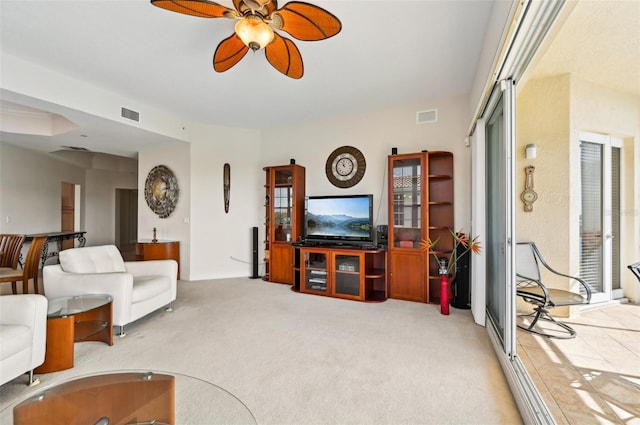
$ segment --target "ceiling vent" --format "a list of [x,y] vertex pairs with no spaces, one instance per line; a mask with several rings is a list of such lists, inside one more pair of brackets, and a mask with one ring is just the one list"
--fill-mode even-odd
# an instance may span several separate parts
[[419,124],[433,123],[437,122],[437,108],[432,110],[420,111],[416,112],[416,123]]
[[122,107],[121,110],[121,117],[126,118],[134,121],[139,122],[139,112],[138,112]]

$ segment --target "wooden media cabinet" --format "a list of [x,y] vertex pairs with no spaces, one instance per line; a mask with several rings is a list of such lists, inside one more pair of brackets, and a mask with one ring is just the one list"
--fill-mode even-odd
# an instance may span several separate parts
[[386,250],[380,249],[368,249],[346,248],[330,246],[294,246],[294,282],[293,289],[300,292],[370,302],[379,302],[387,299],[386,256]]

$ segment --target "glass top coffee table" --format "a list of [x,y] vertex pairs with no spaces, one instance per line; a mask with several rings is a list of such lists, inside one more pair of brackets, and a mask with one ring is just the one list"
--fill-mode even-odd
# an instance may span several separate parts
[[66,297],[49,300],[47,316],[47,341],[45,359],[44,363],[35,369],[35,373],[48,373],[72,368],[74,364],[74,342],[96,341],[103,342],[109,345],[113,345],[112,306],[112,296],[103,294],[88,294],[78,296]]
[[250,410],[234,395],[218,386],[191,376],[171,372],[135,370],[122,370],[78,377],[35,390],[23,400],[15,403],[0,413],[0,423],[20,425],[45,422],[49,425],[104,424],[136,423],[213,425],[222,424],[255,425],[256,421]]

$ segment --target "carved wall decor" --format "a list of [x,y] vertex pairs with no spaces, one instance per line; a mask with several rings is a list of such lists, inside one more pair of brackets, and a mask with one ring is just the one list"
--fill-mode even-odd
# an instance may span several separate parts
[[179,187],[175,175],[169,168],[164,165],[157,165],[149,173],[146,180],[144,193],[146,201],[151,210],[161,218],[167,218],[174,210],[178,201],[179,191]]

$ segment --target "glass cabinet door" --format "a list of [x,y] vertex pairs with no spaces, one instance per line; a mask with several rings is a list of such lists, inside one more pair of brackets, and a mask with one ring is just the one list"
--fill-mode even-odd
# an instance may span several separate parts
[[339,296],[343,295],[345,296],[359,298],[361,297],[360,278],[360,256],[356,255],[340,255],[336,254],[334,258],[334,274],[335,278],[333,287],[334,289],[334,295]]
[[273,205],[274,209],[274,235],[275,241],[286,242],[291,241],[292,229],[291,230],[292,220],[293,195],[292,178],[292,170],[279,170],[275,172],[275,181]]
[[304,286],[303,291],[321,292],[326,293],[327,291],[327,254],[318,252],[304,252]]
[[421,205],[422,201],[421,196],[421,184],[422,176],[421,157],[394,160],[392,165],[393,181],[393,233],[394,237],[393,246],[401,248],[420,248],[421,236]]

